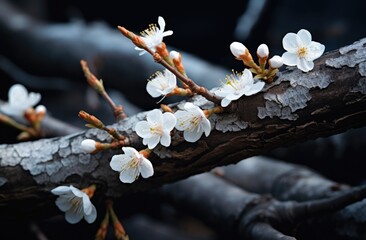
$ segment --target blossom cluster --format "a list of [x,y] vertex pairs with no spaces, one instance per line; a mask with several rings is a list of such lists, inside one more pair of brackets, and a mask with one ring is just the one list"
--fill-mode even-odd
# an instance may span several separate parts
[[[192,102],[187,102],[174,111],[168,107],[149,111],[146,115],[146,119],[138,122],[134,125],[134,130],[147,148],[139,151],[132,147],[123,145],[122,149],[123,153],[114,155],[111,159],[110,164],[111,169],[118,172],[120,181],[124,183],[132,183],[141,176],[146,179],[154,175],[153,163],[148,159],[154,149],[160,145],[168,148],[172,142],[171,136],[173,131],[181,131],[186,142],[194,143],[201,139],[202,135],[209,136],[212,128],[210,118],[212,114],[223,112],[233,102],[245,96],[251,96],[261,92],[266,84],[273,81],[279,68],[284,64],[288,66],[295,66],[303,72],[310,72],[314,67],[314,61],[322,55],[325,49],[324,45],[313,41],[309,31],[302,29],[296,33],[287,33],[282,40],[283,48],[287,51],[280,56],[269,57],[269,47],[265,44],[259,45],[256,52],[258,59],[258,65],[254,60],[248,49],[241,42],[233,42],[230,46],[230,50],[236,59],[241,60],[247,68],[240,72],[234,72],[227,76],[221,86],[213,91],[214,96],[218,98],[217,105],[211,109],[203,109]],[[164,37],[172,35],[173,31],[165,31],[165,18],[158,16],[158,26],[154,24],[147,29],[141,32],[141,36],[136,36],[123,28],[120,29],[123,34],[131,39],[136,45],[135,49],[140,51],[139,56],[148,52],[159,55],[163,60],[172,67],[157,72],[147,81],[146,90],[153,98],[161,97],[159,103],[167,97],[172,95],[191,96],[196,93],[183,81],[182,76],[186,77],[181,54],[175,51],[168,52],[166,46],[163,41]],[[61,186],[52,190],[53,194],[60,195],[55,204],[65,213],[66,220],[71,223],[76,223],[84,217],[87,222],[93,222],[96,217],[96,211],[89,198],[93,194],[87,194],[85,190],[78,190],[72,186],[68,187]],[[3,106],[3,111],[12,114],[19,114],[29,107],[38,103],[40,96],[32,93],[28,94],[25,90],[18,86],[9,93],[9,103]],[[84,139],[81,144],[82,149],[89,153],[95,153],[102,144],[90,139]],[[100,128],[108,131],[116,140],[116,144],[104,145],[103,149],[108,147],[119,146],[126,143],[116,132],[102,126]],[[182,87],[177,86],[180,82]]]

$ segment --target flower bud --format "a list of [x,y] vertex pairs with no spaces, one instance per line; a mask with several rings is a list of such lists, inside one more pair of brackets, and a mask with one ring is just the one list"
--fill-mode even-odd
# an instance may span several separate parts
[[247,49],[242,43],[238,42],[234,42],[230,44],[230,49],[233,55],[237,58],[239,58],[241,56],[246,54],[247,53]]
[[265,44],[261,44],[257,49],[257,55],[262,58],[264,58],[268,57],[269,53],[269,49],[267,45]]
[[47,111],[46,107],[43,105],[38,105],[35,109],[35,111],[37,115],[40,114],[45,114]]
[[180,53],[176,51],[170,51],[170,54],[169,55],[171,59],[179,59],[180,57]]
[[268,62],[271,68],[279,68],[283,65],[283,61],[282,57],[281,57],[277,55],[273,56],[270,60],[269,58]]
[[86,139],[81,142],[81,146],[84,152],[85,151],[87,153],[91,153],[96,150],[96,142],[94,140],[90,139]]

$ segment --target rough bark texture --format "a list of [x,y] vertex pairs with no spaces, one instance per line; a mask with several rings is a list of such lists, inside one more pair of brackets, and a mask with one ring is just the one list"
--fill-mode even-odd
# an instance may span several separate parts
[[[39,207],[43,207],[53,199],[49,190],[56,186],[64,184],[72,184],[79,187],[84,187],[95,182],[98,186],[97,195],[119,197],[127,194],[152,188],[221,166],[236,162],[251,156],[262,154],[271,149],[281,146],[286,146],[296,142],[321,136],[328,136],[352,128],[364,126],[366,115],[366,87],[365,68],[366,56],[365,39],[351,45],[326,54],[316,62],[315,68],[310,73],[304,73],[294,68],[282,72],[273,84],[257,95],[243,98],[233,103],[227,112],[211,118],[213,130],[208,138],[204,137],[192,145],[184,141],[180,132],[174,132],[172,139],[172,145],[168,148],[155,148],[150,159],[154,165],[155,173],[153,177],[139,180],[131,184],[122,184],[118,179],[118,174],[110,169],[109,162],[112,155],[121,153],[121,150],[106,151],[93,155],[82,152],[80,142],[87,137],[104,142],[110,141],[110,137],[105,133],[95,129],[77,133],[63,137],[9,145],[0,145],[0,203],[3,215],[23,214],[24,209],[30,214]],[[133,131],[134,124],[138,121],[144,119],[145,113],[141,113],[115,125],[118,130],[129,138],[132,146],[138,149],[143,148],[141,141]],[[213,104],[198,96],[190,99],[203,108],[212,106]]]

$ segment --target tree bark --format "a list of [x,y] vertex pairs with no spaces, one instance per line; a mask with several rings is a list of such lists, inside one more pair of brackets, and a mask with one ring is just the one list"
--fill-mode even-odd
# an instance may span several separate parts
[[[85,153],[81,150],[80,142],[87,137],[105,143],[112,139],[104,132],[94,129],[61,137],[9,145],[0,145],[0,204],[3,215],[24,215],[24,211],[30,214],[39,212],[39,208],[53,205],[53,197],[49,191],[58,185],[71,184],[81,188],[93,183],[98,185],[97,195],[118,197],[138,191],[154,188],[166,183],[182,179],[192,175],[207,171],[215,167],[234,163],[249,157],[266,153],[268,150],[321,136],[327,136],[353,128],[364,126],[366,117],[366,69],[366,38],[353,44],[326,54],[316,61],[315,69],[308,73],[302,73],[299,69],[291,68],[280,73],[274,83],[265,87],[262,92],[250,97],[243,97],[229,106],[226,112],[210,118],[213,128],[209,137],[203,137],[197,142],[193,144],[184,141],[181,132],[173,132],[172,145],[168,148],[157,147],[150,158],[154,166],[155,173],[153,177],[146,179],[140,179],[132,184],[122,184],[118,178],[118,174],[110,169],[109,161],[114,154],[121,154],[120,150],[104,151],[94,155]],[[145,148],[133,130],[135,123],[145,118],[146,113],[140,113],[114,125],[119,131],[129,139],[130,145],[138,149]],[[198,95],[189,100],[205,109],[214,105]],[[180,104],[174,104],[171,106],[175,111]]]

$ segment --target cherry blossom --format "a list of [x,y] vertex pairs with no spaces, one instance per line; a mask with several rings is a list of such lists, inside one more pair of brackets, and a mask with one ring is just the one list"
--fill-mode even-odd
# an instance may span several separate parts
[[211,125],[204,112],[197,106],[189,102],[188,102],[183,105],[183,110],[179,110],[174,113],[177,120],[176,126],[175,126],[177,130],[184,131],[183,135],[185,140],[189,142],[195,142],[200,139],[203,133],[205,133],[206,137],[210,135],[211,129]]
[[139,177],[140,173],[142,177],[145,178],[151,177],[154,173],[153,167],[151,163],[142,153],[138,152],[135,148],[129,147],[122,147],[124,154],[114,155],[110,162],[110,167],[115,171],[121,172],[119,176],[121,182],[126,183],[132,183]]
[[173,129],[176,123],[176,118],[172,113],[168,112],[162,113],[159,109],[155,109],[147,113],[147,121],[141,121],[136,124],[135,128],[137,135],[143,138],[143,144],[148,146],[149,150],[155,148],[159,142],[166,147],[170,146],[171,140],[170,133]]
[[243,96],[243,95],[248,96],[253,95],[257,93],[262,90],[265,84],[263,81],[254,81],[252,74],[247,68],[240,74],[232,74],[226,77],[226,83],[220,88],[214,91],[215,95],[223,98],[221,101],[221,106],[224,107],[228,106],[232,102],[230,101],[236,100]]
[[65,217],[66,221],[72,224],[78,223],[83,217],[88,223],[92,223],[96,220],[97,214],[95,206],[91,203],[90,199],[87,193],[76,188],[71,185],[69,186],[59,186],[50,191],[54,194],[60,196],[56,200],[56,204],[59,209],[65,213]]
[[323,53],[325,49],[324,45],[314,41],[312,41],[312,37],[310,32],[304,29],[302,29],[297,32],[297,34],[293,33],[287,33],[284,37],[282,41],[284,49],[288,52],[283,53],[282,57],[284,65],[293,66],[297,66],[297,68],[305,72],[312,70],[314,66],[314,60],[320,57]]

